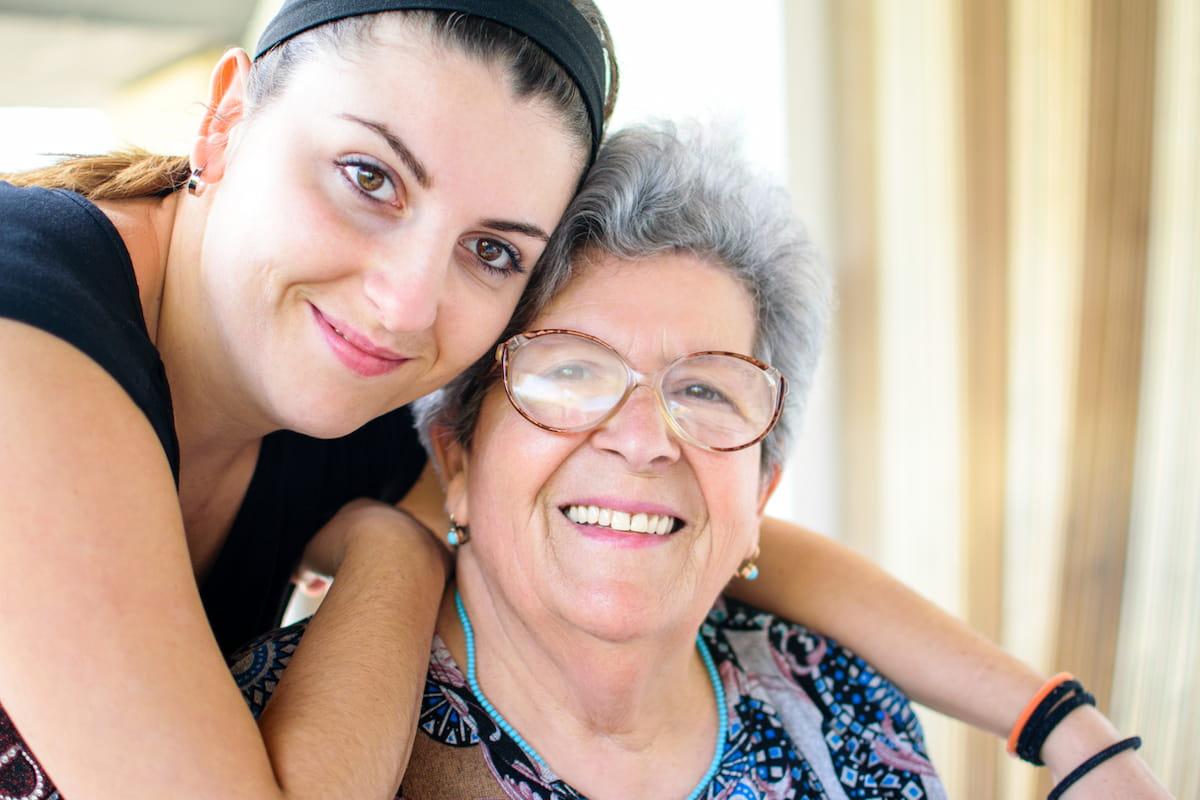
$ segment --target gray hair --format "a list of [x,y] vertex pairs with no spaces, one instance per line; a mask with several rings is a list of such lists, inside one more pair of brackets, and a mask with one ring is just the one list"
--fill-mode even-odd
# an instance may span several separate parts
[[[754,356],[777,367],[788,379],[791,390],[778,424],[762,442],[763,472],[783,463],[792,445],[822,346],[829,315],[831,287],[827,272],[819,265],[807,235],[793,213],[788,193],[755,175],[740,156],[734,138],[692,124],[682,129],[667,123],[632,127],[614,134],[604,144],[582,189],[567,209],[501,341],[529,327],[558,292],[594,258],[608,255],[633,262],[668,253],[687,253],[727,268],[748,290],[757,312]],[[414,410],[422,441],[430,448],[430,429],[434,422],[469,447],[484,395],[499,376],[491,352],[444,388],[416,402]]]

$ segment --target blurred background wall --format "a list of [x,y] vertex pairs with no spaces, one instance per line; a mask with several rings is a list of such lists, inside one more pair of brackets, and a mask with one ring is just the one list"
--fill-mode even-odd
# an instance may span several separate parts
[[[839,282],[839,311],[831,347],[821,368],[803,438],[771,510],[843,540],[876,558],[914,587],[1049,674],[1064,668],[1078,674],[1122,730],[1145,736],[1143,754],[1178,797],[1200,797],[1200,772],[1188,758],[1200,734],[1200,163],[1200,3],[1190,0],[765,0],[599,0],[613,28],[624,75],[616,125],[650,116],[715,118],[742,130],[750,158],[789,187]],[[0,171],[34,166],[57,154],[96,152],[127,143],[170,153],[186,152],[207,91],[208,71],[226,44],[250,45],[280,0],[210,0],[202,4],[125,0],[0,0]],[[926,712],[931,747],[954,798],[1037,798],[1037,772],[1003,757],[1001,742]]]

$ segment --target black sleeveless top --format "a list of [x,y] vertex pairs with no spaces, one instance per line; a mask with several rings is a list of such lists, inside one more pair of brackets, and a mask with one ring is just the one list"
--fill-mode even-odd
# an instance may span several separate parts
[[[17,188],[0,181],[0,316],[29,324],[70,343],[106,370],[144,413],[157,434],[177,484],[179,477],[179,450],[166,374],[146,328],[130,256],[113,223],[94,205],[78,194],[60,190]],[[372,421],[345,437],[325,441],[282,430],[263,439],[255,472],[225,544],[200,589],[206,612],[221,649],[227,653],[276,625],[290,590],[289,579],[308,540],[348,500],[368,496],[394,503],[413,485],[427,458],[412,427],[411,415],[403,408]]]

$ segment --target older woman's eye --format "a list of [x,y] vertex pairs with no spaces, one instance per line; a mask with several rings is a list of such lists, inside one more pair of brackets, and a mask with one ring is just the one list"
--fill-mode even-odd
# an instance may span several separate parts
[[579,363],[567,363],[556,365],[550,372],[550,377],[557,381],[576,382],[585,380],[593,376],[593,371],[586,365]]
[[380,167],[369,162],[352,160],[340,163],[339,167],[345,177],[356,190],[373,200],[393,205],[398,204],[398,194],[394,183],[390,176]]
[[471,236],[461,240],[461,244],[471,255],[480,266],[494,273],[519,273],[524,271],[521,261],[520,254],[513,246],[504,241],[497,238],[481,236]]
[[719,404],[734,407],[732,400],[719,390],[711,385],[700,383],[692,383],[684,386],[676,393],[682,399],[691,402]]

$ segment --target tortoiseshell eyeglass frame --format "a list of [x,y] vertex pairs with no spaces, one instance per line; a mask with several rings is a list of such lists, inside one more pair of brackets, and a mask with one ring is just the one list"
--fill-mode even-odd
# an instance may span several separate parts
[[[733,452],[750,447],[762,441],[778,423],[788,391],[787,378],[771,365],[751,356],[735,352],[711,350],[688,353],[675,358],[652,375],[639,372],[610,344],[592,335],[569,329],[538,329],[517,334],[497,346],[494,357],[500,364],[503,385],[509,402],[520,415],[538,428],[555,433],[578,433],[591,430],[602,425],[618,413],[638,385],[645,385],[654,391],[659,409],[672,431],[681,439],[692,445],[711,452]],[[600,346],[609,351],[624,365],[626,372],[626,387],[621,397],[607,413],[593,423],[573,428],[554,427],[540,422],[528,413],[514,395],[510,379],[510,354],[523,345],[535,339],[552,334],[563,334],[578,337]],[[770,380],[775,392],[774,406],[771,419],[762,432],[746,443],[731,447],[716,447],[698,440],[681,427],[667,408],[660,385],[662,376],[680,361],[699,356],[726,356],[736,358],[748,363],[763,371]]]

